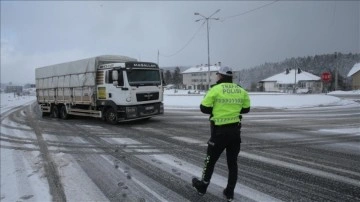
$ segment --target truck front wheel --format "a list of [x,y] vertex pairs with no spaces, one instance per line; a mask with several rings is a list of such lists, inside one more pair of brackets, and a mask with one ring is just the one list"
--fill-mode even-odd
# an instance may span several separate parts
[[116,124],[118,121],[117,113],[116,112],[113,108],[110,108],[106,110],[106,121],[111,124]]
[[69,118],[69,116],[66,110],[66,107],[64,106],[62,106],[60,110],[60,118],[65,120]]

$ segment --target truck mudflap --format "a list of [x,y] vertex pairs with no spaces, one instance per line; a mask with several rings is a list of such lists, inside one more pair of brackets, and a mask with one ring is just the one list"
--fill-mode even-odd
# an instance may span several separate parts
[[51,111],[51,105],[49,104],[39,104],[40,106],[41,111],[44,113],[50,113]]
[[118,112],[119,121],[123,121],[128,120],[145,118],[163,114],[164,113],[163,104],[164,103],[152,103],[154,104],[150,104],[131,106],[124,106],[124,108]]

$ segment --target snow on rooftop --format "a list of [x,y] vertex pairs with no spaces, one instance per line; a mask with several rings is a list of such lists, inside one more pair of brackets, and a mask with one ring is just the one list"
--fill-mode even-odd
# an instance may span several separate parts
[[360,63],[356,63],[349,72],[347,76],[348,77],[350,77],[357,72],[360,71]]
[[[182,74],[191,73],[206,72],[208,72],[208,66],[206,65],[204,66],[198,66],[192,67],[182,72]],[[213,72],[217,72],[219,70],[220,66],[214,65],[215,66],[210,65],[210,71]]]
[[283,72],[270,77],[266,79],[262,80],[262,82],[265,82],[274,81],[280,84],[293,84],[295,80],[295,72],[296,74],[296,81],[317,81],[321,79],[321,78],[317,76],[307,72],[303,71],[299,74],[298,74],[297,70],[293,69],[292,70],[291,69],[287,75],[285,70],[284,72]]

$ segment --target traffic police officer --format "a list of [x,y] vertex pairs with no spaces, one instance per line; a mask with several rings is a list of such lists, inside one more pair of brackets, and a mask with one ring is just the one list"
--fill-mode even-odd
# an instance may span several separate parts
[[228,67],[221,67],[217,73],[218,80],[216,84],[212,86],[202,101],[200,107],[201,111],[206,114],[210,114],[211,136],[210,140],[208,142],[207,155],[205,159],[205,164],[203,170],[202,179],[192,178],[192,184],[200,195],[204,195],[210,182],[211,177],[213,173],[215,165],[222,152],[226,149],[226,156],[229,173],[227,186],[223,192],[228,201],[232,201],[234,196],[234,190],[236,185],[238,172],[237,159],[240,149],[241,137],[240,139],[241,119],[241,114],[248,113],[250,110],[250,100],[247,92],[240,86],[232,82],[232,69]]

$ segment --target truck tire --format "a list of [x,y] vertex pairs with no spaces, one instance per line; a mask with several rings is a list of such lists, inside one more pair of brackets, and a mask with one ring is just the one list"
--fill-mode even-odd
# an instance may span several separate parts
[[66,110],[66,109],[65,105],[61,107],[60,112],[60,118],[65,120],[69,118],[69,116]]
[[110,108],[106,110],[106,121],[111,124],[116,124],[118,121],[117,112],[112,108]]
[[51,113],[51,117],[54,118],[59,118],[59,107],[55,105],[53,107],[52,105]]

